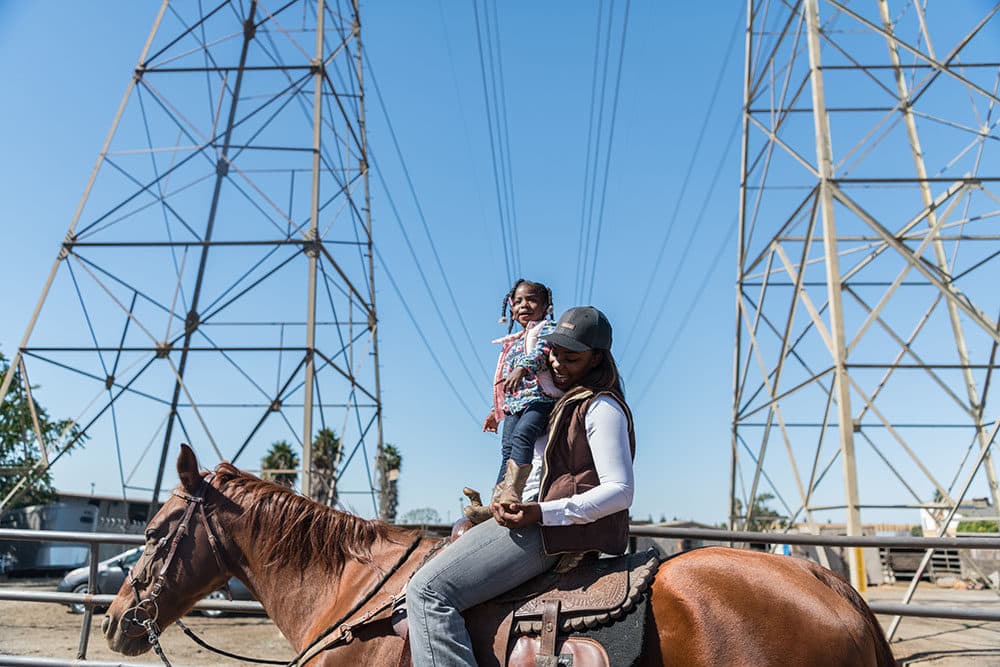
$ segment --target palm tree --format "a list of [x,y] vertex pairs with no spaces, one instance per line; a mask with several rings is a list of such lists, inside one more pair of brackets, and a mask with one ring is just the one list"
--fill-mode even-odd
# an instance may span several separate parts
[[398,504],[398,478],[400,473],[402,456],[394,445],[387,443],[383,445],[382,450],[376,461],[381,479],[380,490],[380,518],[387,523],[395,523],[396,515]]
[[289,487],[293,487],[297,480],[297,471],[299,464],[299,457],[292,449],[287,441],[281,440],[273,443],[267,454],[261,461],[261,477]]
[[339,499],[337,489],[337,472],[343,453],[342,441],[331,428],[323,428],[316,435],[313,441],[312,448],[311,495],[314,500],[323,504],[333,507],[337,505]]

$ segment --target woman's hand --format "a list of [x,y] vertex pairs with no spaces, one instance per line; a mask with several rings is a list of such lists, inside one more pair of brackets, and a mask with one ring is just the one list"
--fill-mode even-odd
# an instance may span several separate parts
[[541,523],[542,516],[540,505],[534,501],[527,503],[511,503],[505,507],[499,503],[491,503],[490,508],[497,523],[502,526],[513,529]]
[[497,433],[499,422],[494,411],[491,411],[484,421],[483,430],[485,432]]
[[521,382],[528,373],[527,369],[521,367],[517,367],[512,370],[508,376],[504,380],[504,389],[505,393],[512,394],[517,388]]

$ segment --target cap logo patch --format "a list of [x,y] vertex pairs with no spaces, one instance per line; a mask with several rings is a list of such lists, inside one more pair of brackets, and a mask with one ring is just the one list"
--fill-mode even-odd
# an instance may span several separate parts
[[575,323],[569,322],[565,322],[560,325],[561,327],[566,329],[573,330],[575,329]]

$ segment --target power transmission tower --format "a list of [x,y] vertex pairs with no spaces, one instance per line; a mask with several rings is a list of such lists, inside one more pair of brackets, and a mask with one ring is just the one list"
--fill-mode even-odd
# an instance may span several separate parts
[[[1000,253],[997,131],[1000,73],[996,49],[997,10],[948,3],[812,0],[789,3],[748,0],[744,98],[731,477],[731,525],[741,527],[749,521],[734,508],[752,508],[759,493],[773,493],[790,519],[808,522],[844,521],[848,535],[860,535],[862,516],[874,523],[906,508],[934,508],[946,514],[976,493],[998,507],[997,479],[991,452],[998,410],[991,389],[997,364]],[[853,584],[863,591],[866,577],[858,548],[847,558]]]
[[100,479],[115,477],[122,496],[151,493],[154,507],[163,495],[171,458],[180,441],[192,442],[205,465],[225,458],[253,470],[271,441],[286,440],[302,447],[302,492],[310,494],[311,442],[321,428],[334,428],[345,450],[336,474],[340,496],[358,493],[369,496],[375,514],[378,495],[369,460],[381,453],[382,429],[360,24],[356,0],[224,1],[201,11],[201,3],[162,4],[36,308],[0,390],[12,391],[13,370],[42,388],[35,395],[56,414],[72,416],[80,432],[50,443],[38,438],[38,461],[0,504],[1,509],[48,467],[63,464],[64,453],[84,434],[87,447],[71,456],[74,463]]

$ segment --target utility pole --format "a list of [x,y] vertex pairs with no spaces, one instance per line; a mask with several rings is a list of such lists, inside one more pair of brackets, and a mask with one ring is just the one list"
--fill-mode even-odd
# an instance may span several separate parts
[[[998,362],[1000,296],[993,286],[1000,263],[1000,239],[993,220],[1000,213],[994,132],[998,63],[986,26],[997,21],[998,7],[986,8],[966,26],[944,6],[905,3],[892,7],[884,0],[857,7],[835,0],[811,0],[779,6],[759,0],[748,0],[740,196],[730,507],[752,508],[759,493],[772,493],[781,513],[817,532],[829,521],[849,536],[863,533],[862,521],[880,523],[908,514],[916,524],[920,508],[954,508],[974,494],[988,497],[995,510],[1000,504],[988,430],[999,410],[991,389]],[[844,558],[853,586],[864,592],[867,578],[860,549],[852,549]],[[732,518],[734,528],[750,523],[748,514]]]
[[[195,3],[161,6],[11,368],[30,368],[32,381],[46,388],[60,387],[60,396],[39,398],[58,413],[77,416],[61,441],[39,446],[38,464],[24,478],[25,485],[59,463],[75,440],[88,435],[88,446],[73,455],[115,461],[107,468],[122,496],[152,496],[153,512],[172,482],[171,462],[181,441],[191,443],[205,468],[225,459],[252,469],[275,440],[302,448],[302,490],[309,492],[313,440],[320,428],[335,427],[346,451],[336,475],[339,492],[369,494],[372,515],[378,514],[379,483],[366,463],[383,451],[373,260],[358,5],[332,9],[327,2],[292,2],[273,7],[251,0],[201,8]],[[0,395],[15,390],[12,371],[1,380]]]

